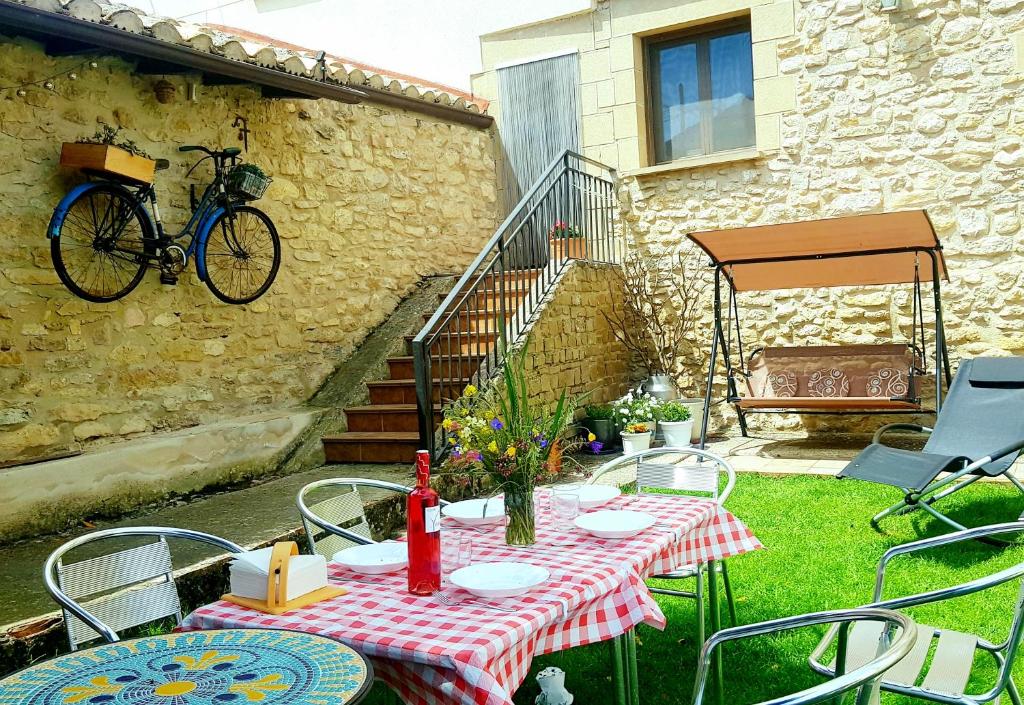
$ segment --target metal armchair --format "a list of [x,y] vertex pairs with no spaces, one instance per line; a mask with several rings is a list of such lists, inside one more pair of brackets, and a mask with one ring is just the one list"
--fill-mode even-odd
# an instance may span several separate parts
[[[636,462],[637,492],[642,494],[645,488],[667,489],[705,497],[722,506],[737,482],[735,471],[724,458],[705,450],[688,447],[662,447],[624,455],[600,466],[588,480],[588,484],[596,483],[599,478],[625,465]],[[700,564],[680,566],[669,573],[651,577],[668,580],[685,580],[697,578],[694,591],[673,590],[664,588],[650,588],[651,592],[690,598],[696,600],[698,617],[698,642],[703,643],[705,635],[704,575],[706,566]],[[737,625],[732,589],[725,562],[718,562],[716,571],[721,571],[732,625]],[[726,481],[721,488],[721,477],[724,473]]]
[[872,705],[878,702],[877,680],[909,654],[917,641],[917,627],[911,618],[890,609],[866,608],[814,613],[769,621],[727,629],[714,634],[704,645],[701,652],[693,700],[694,705],[702,705],[711,667],[713,651],[726,642],[824,624],[834,624],[833,631],[840,635],[839,651],[844,650],[847,632],[856,630],[861,625],[873,625],[876,636],[870,657],[857,667],[837,674],[831,672],[832,680],[795,693],[763,702],[758,705],[807,705],[824,702],[859,689],[856,705]]
[[[1014,606],[1004,605],[1007,612],[1013,612],[1007,639],[997,645],[977,635],[919,624],[919,639],[911,653],[896,667],[886,672],[880,683],[883,690],[937,703],[971,705],[997,701],[1005,691],[1014,705],[1021,705],[1021,698],[1012,679],[1012,669],[1024,628],[1024,563],[955,586],[903,597],[883,599],[886,568],[894,558],[932,548],[999,535],[1024,532],[1024,522],[1019,521],[971,529],[909,543],[892,548],[884,554],[877,569],[873,603],[868,607],[901,610],[921,605],[940,602],[984,591],[1012,581],[1020,582]],[[979,652],[990,654],[997,666],[997,676],[992,687],[981,693],[965,694],[972,673],[975,655]],[[853,628],[845,664],[848,669],[865,660],[866,646],[873,639],[870,629]],[[834,673],[836,661],[825,665],[821,659],[836,635],[833,629],[810,657],[811,668],[825,675]],[[926,657],[933,651],[930,663]]]
[[[323,555],[329,559],[337,552],[354,545],[374,543],[370,526],[365,515],[363,499],[359,491],[359,487],[373,488],[406,495],[410,493],[414,488],[390,482],[363,478],[330,478],[309,483],[299,490],[296,500],[311,553]],[[326,488],[340,488],[338,493],[310,504],[310,495]],[[441,507],[449,503],[441,499]]]
[[[206,543],[233,553],[244,552],[243,548],[228,540],[201,532],[169,527],[124,527],[96,531],[67,542],[50,554],[44,566],[43,575],[44,584],[51,597],[60,605],[68,635],[70,650],[75,651],[81,643],[100,637],[111,643],[120,640],[117,631],[173,616],[180,623],[182,616],[181,605],[174,581],[172,558],[167,538],[184,539]],[[71,563],[63,562],[66,554],[85,545],[107,540],[133,537],[157,537],[156,541]],[[79,600],[91,597],[96,598],[85,603]]]

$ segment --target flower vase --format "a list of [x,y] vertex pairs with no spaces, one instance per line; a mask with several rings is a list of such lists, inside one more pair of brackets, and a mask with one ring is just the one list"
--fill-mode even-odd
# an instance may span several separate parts
[[535,525],[533,488],[517,484],[507,484],[504,491],[504,503],[506,518],[506,544],[511,545],[518,545],[523,546],[535,544]]

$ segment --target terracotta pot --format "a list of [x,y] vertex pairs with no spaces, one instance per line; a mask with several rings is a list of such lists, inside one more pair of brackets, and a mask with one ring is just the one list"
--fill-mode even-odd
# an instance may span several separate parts
[[550,238],[551,257],[556,261],[561,261],[567,259],[586,259],[588,254],[587,241],[582,238]]

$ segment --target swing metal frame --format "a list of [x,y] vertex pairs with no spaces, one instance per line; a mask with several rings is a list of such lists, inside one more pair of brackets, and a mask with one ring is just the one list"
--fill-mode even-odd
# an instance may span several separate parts
[[[699,448],[705,448],[719,353],[726,373],[727,393],[723,401],[734,405],[743,436],[747,435],[746,416],[752,413],[826,415],[860,415],[935,414],[941,409],[944,384],[948,389],[952,376],[942,313],[941,280],[948,277],[940,243],[925,211],[908,211],[728,230],[697,232],[687,236],[709,256],[714,273],[713,301],[714,327],[709,358]],[[741,408],[736,373],[746,371],[740,327],[738,293],[786,289],[913,284],[913,340],[907,344],[916,348],[919,334],[924,361],[925,331],[922,280],[930,280],[934,315],[934,409],[926,408],[914,394],[913,369],[905,408],[803,409],[797,405],[774,408]],[[756,239],[757,250],[766,253],[749,256],[736,252],[737,245],[721,236],[735,237],[739,234]],[[807,246],[815,236],[826,236],[832,231],[864,237],[847,237],[848,242],[835,243],[822,237],[822,247]],[[801,241],[787,242],[789,229],[799,230]],[[913,230],[905,245],[898,242],[900,231]],[[857,244],[884,241],[892,246],[861,246]],[[728,303],[723,307],[723,288],[728,290]],[[858,279],[858,264],[863,267],[863,276]],[[879,262],[878,269],[870,269],[871,262]]]

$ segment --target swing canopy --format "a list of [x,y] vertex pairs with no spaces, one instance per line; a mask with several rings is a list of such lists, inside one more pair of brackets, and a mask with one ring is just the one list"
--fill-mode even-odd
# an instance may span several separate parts
[[[710,256],[714,264],[722,269],[738,292],[786,289],[912,283],[917,275],[920,281],[931,281],[936,269],[940,278],[949,278],[940,245],[926,211],[914,211],[861,215],[784,224],[758,226],[692,233],[688,236]],[[933,268],[930,258],[934,254],[937,266]]]

